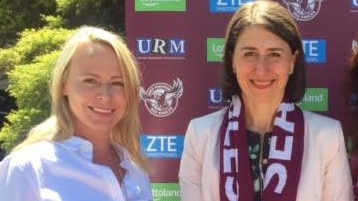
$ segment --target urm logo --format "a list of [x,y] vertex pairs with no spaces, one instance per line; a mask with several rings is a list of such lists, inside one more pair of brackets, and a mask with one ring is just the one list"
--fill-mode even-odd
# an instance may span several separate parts
[[186,52],[185,44],[185,40],[177,38],[178,39],[170,39],[150,38],[144,38],[140,39],[137,39],[137,53],[143,55],[143,54],[150,55],[159,55],[164,56],[162,55],[175,56],[184,56]]

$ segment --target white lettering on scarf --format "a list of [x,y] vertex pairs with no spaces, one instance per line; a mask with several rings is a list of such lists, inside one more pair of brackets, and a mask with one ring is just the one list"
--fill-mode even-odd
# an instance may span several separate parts
[[293,141],[293,136],[285,136],[284,150],[280,150],[276,149],[277,147],[277,136],[272,136],[271,138],[271,142],[269,156],[270,159],[289,160],[291,160],[292,149]]
[[230,131],[237,131],[239,128],[239,122],[237,121],[233,121],[235,122],[229,122],[225,135],[224,141],[224,145],[227,146],[231,146],[230,135]]
[[236,182],[236,192],[239,192],[239,185],[237,179],[233,177],[230,176],[226,178],[225,187],[226,191],[226,195],[229,200],[230,201],[235,201],[239,200],[239,194],[234,192],[232,188],[234,186],[234,182]]
[[[265,177],[264,185],[264,189],[266,188],[276,173],[277,174],[279,181],[274,191],[275,192],[281,194],[286,184],[287,180],[287,171],[284,165],[277,163],[273,163],[268,166]],[[284,150],[277,150],[277,136],[271,136],[271,142],[269,154],[269,159],[273,159],[284,160],[288,161],[291,160],[293,140],[293,136],[285,136]],[[293,104],[282,103],[278,109],[281,113],[281,117],[276,117],[274,123],[277,126],[282,128],[282,129],[292,133],[294,132],[294,123],[287,121],[287,113],[295,110]]]
[[278,174],[279,178],[279,181],[274,191],[275,192],[280,194],[286,184],[287,176],[287,171],[285,167],[281,164],[277,163],[272,163],[274,164],[270,164],[270,165],[267,169],[266,176],[265,174],[264,188],[266,188],[275,174]]
[[[224,158],[224,173],[237,172],[238,172],[238,150],[236,149],[225,149],[223,150]],[[232,170],[232,164],[231,162],[233,158],[235,162],[235,171]]]
[[287,112],[288,112],[294,111],[294,104],[282,103],[278,109],[278,111],[281,111],[281,117],[276,117],[274,123],[277,126],[281,127],[282,129],[292,133],[294,132],[294,123],[292,122],[288,122],[286,118],[287,118]]
[[[223,151],[223,162],[224,160],[223,169],[224,173],[237,173],[238,171],[238,149],[234,149],[224,148]],[[227,176],[226,180],[225,181],[225,191],[227,198],[231,201],[235,201],[239,200],[239,184],[237,178],[232,176]],[[230,135],[230,134],[235,132],[229,132],[232,131],[238,131],[239,129],[239,122],[237,121],[229,121],[226,132],[225,133],[224,141],[224,145],[229,147],[232,146]],[[240,102],[238,102],[239,104],[234,105],[233,110],[229,112],[229,119],[232,119],[234,117],[239,117],[241,110],[241,106]],[[235,182],[236,186],[236,194],[233,188]],[[232,169],[233,165],[234,162],[234,170]]]

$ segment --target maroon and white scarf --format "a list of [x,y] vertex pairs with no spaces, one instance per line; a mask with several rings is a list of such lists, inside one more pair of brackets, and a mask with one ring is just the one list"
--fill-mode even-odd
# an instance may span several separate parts
[[[296,198],[301,169],[304,141],[304,122],[302,110],[293,103],[286,103],[282,102],[279,107],[275,116],[268,159],[268,165],[264,180],[263,201],[295,200]],[[224,117],[221,129],[220,138],[220,201],[254,201],[254,190],[252,174],[252,170],[250,165],[247,141],[247,135],[244,106],[236,95],[232,101]]]

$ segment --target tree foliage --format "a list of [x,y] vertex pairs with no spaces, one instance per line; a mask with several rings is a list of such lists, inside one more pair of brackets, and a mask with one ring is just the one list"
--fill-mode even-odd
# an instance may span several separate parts
[[0,78],[6,78],[7,73],[15,67],[15,65],[19,65],[28,64],[34,61],[37,56],[50,53],[54,50],[58,49],[63,42],[63,35],[60,35],[67,29],[58,28],[60,29],[53,29],[47,27],[38,30],[32,29],[27,29],[23,31],[20,35],[20,39],[13,47],[4,49],[0,49]]
[[11,46],[22,36],[18,35],[25,29],[30,28],[38,29],[48,25],[49,17],[56,17],[54,19],[62,19],[59,21],[55,21],[65,28],[76,28],[82,25],[91,25],[109,28],[113,31],[117,31],[124,32],[124,21],[125,13],[124,0],[0,0],[0,47],[6,47]]
[[84,24],[96,26],[105,27],[110,29],[114,31],[124,32],[124,19],[125,15],[124,0],[56,0],[57,4],[57,11],[59,15],[66,19],[67,27],[71,28],[80,26]]
[[0,0],[0,80],[9,79],[9,85],[8,91],[16,100],[17,109],[10,112],[4,125],[0,131],[0,146],[8,152],[19,142],[23,139],[30,128],[42,121],[50,115],[50,95],[48,91],[48,84],[50,72],[56,61],[60,47],[68,38],[73,32],[72,30],[84,25],[90,25],[104,27],[113,31],[124,33],[124,0],[15,0]]
[[73,32],[72,30],[62,29],[50,29],[46,28],[39,30],[25,30],[22,34],[21,40],[12,48],[7,50],[17,54],[19,59],[15,60],[15,67],[8,72],[9,84],[9,94],[15,98],[18,109],[11,112],[7,117],[9,123],[5,123],[0,132],[0,136],[1,146],[7,151],[11,150],[17,143],[23,139],[30,128],[47,118],[50,114],[50,96],[48,86],[52,69],[57,59],[60,48]]
[[15,43],[19,33],[23,30],[27,28],[38,28],[43,27],[46,23],[42,17],[42,16],[46,15],[50,15],[56,12],[56,4],[55,0],[0,0],[0,47],[11,45]]

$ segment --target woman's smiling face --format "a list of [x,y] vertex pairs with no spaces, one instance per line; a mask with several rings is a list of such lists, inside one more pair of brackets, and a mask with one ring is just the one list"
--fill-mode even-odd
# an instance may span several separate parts
[[77,50],[70,63],[67,79],[65,80],[63,88],[63,95],[67,97],[72,117],[74,122],[76,134],[85,134],[89,132],[105,133],[109,133],[112,129],[123,117],[127,108],[127,104],[125,96],[123,76],[121,72],[121,68],[117,56],[114,51],[110,46],[93,42],[82,43]]
[[233,59],[233,70],[235,73],[240,87],[242,91],[243,98],[250,101],[268,101],[270,102],[274,100],[281,101],[284,95],[286,85],[291,74],[293,73],[296,59],[296,54],[293,54],[288,44],[276,35],[258,24],[245,28],[238,38],[236,42]]

